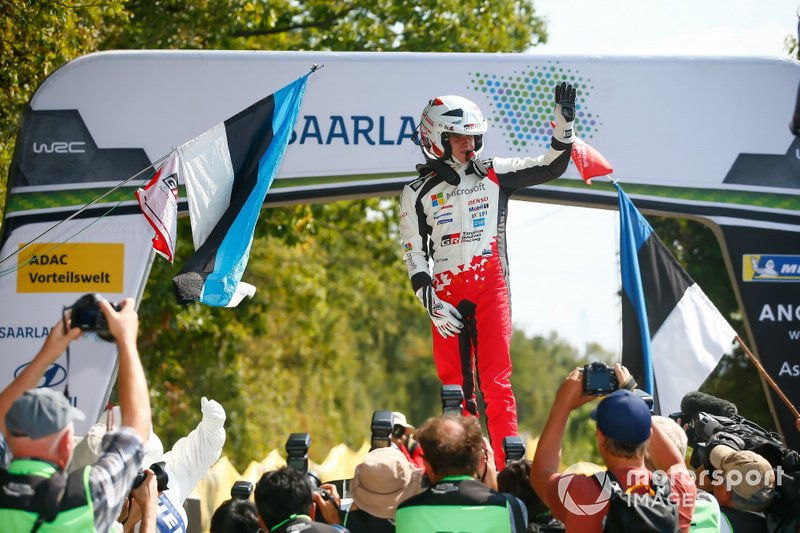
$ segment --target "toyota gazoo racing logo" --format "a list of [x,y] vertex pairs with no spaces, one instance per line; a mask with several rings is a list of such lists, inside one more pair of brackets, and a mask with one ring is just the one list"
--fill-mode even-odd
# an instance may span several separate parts
[[[584,462],[572,465],[563,472],[558,482],[557,489],[558,498],[568,512],[574,515],[583,516],[589,516],[594,515],[604,510],[612,494],[611,482],[605,471],[596,465]],[[576,476],[587,477],[595,477],[598,484],[601,488],[600,492],[594,502],[576,502],[570,492],[570,486],[573,480]]]
[[[52,387],[63,383],[67,377],[67,373],[65,368],[58,364],[54,363],[45,371],[36,388],[48,387]],[[15,380],[21,372],[30,365],[30,362],[22,365],[17,368],[14,373]]]

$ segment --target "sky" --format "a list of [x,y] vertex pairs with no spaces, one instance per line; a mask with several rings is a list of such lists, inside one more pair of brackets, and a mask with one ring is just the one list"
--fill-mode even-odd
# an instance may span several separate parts
[[[514,324],[530,335],[548,335],[553,331],[581,350],[588,342],[596,342],[615,354],[621,353],[621,305],[619,300],[618,225],[617,211],[551,205],[532,202],[511,201],[508,220],[508,248],[511,278],[512,312]],[[548,43],[531,49],[532,54],[699,56],[758,56],[787,57],[783,40],[789,35],[797,36],[797,12],[800,0],[533,0],[537,14],[547,20]]]

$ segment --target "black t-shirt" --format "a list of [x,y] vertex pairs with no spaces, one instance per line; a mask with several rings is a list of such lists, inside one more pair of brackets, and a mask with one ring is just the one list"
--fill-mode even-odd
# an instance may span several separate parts
[[720,506],[721,511],[730,524],[732,531],[739,533],[743,532],[748,533],[766,533],[768,530],[766,518],[762,513],[757,513],[739,510],[731,507],[724,506]]
[[395,525],[393,520],[376,517],[360,509],[348,512],[346,516],[345,525],[351,533],[395,533]]

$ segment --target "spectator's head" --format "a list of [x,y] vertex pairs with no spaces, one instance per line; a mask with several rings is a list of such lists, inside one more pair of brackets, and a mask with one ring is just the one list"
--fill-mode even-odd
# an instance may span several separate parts
[[13,402],[5,417],[9,446],[14,456],[22,457],[33,457],[50,461],[64,468],[71,457],[73,449],[73,420],[84,420],[84,413],[73,407],[64,395],[49,388],[37,388],[25,392]]
[[[664,434],[677,448],[682,457],[686,456],[688,441],[686,433],[675,421],[670,418],[657,415],[651,417],[653,424],[658,425]],[[664,465],[657,465],[652,462],[651,457],[649,440],[645,449],[645,466],[650,470],[655,470],[659,469],[664,470]]]
[[478,418],[448,415],[429,419],[416,433],[416,437],[424,453],[424,459],[428,475],[431,480],[436,482],[443,477],[454,475],[475,475],[484,449],[484,443]]
[[769,462],[760,455],[751,451],[738,451],[724,445],[717,445],[712,450],[709,458],[713,466],[722,472],[722,481],[713,483],[715,496],[721,505],[747,511],[759,511],[765,509],[771,502],[775,495],[776,478],[775,473]]
[[312,506],[312,488],[307,479],[306,474],[289,467],[284,467],[277,470],[268,472],[263,475],[256,485],[254,493],[255,504],[260,518],[266,528],[272,529],[278,524],[288,519],[293,515],[309,514]]
[[256,508],[253,503],[248,500],[233,498],[222,503],[215,511],[212,517],[210,527],[210,533],[256,533],[260,526]]
[[421,491],[422,470],[413,467],[402,452],[392,447],[385,447],[376,449],[368,453],[363,462],[356,467],[354,476],[350,483],[350,490],[356,507],[376,517],[388,519],[394,518],[397,506],[403,501]]
[[534,491],[530,481],[531,461],[526,459],[520,459],[508,463],[502,471],[497,475],[498,489],[499,492],[509,493],[517,497],[525,504],[528,514],[529,523],[540,522],[547,522],[550,516],[549,510]]
[[392,438],[397,444],[397,441],[402,439],[405,435],[409,435],[414,433],[415,427],[407,422],[407,420],[404,414],[400,412],[393,412],[392,417],[393,423]]
[[611,457],[629,459],[643,459],[645,446],[651,434],[651,414],[649,408],[643,399],[629,390],[619,389],[602,399],[597,407],[591,414],[591,418],[597,421],[597,435],[600,454],[605,460]]

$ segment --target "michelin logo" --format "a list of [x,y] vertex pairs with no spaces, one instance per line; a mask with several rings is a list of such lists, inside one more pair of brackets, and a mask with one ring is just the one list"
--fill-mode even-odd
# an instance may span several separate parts
[[796,282],[800,281],[800,255],[778,255],[756,254],[744,254],[742,258],[742,279],[746,282]]

